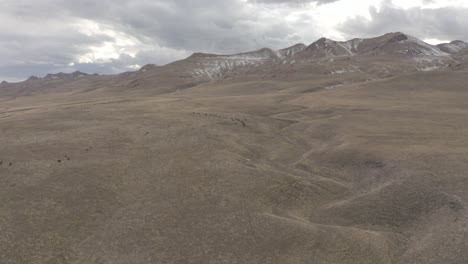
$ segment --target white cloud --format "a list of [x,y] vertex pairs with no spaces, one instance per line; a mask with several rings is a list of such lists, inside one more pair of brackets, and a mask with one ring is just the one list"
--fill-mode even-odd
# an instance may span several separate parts
[[457,39],[468,40],[468,33],[466,30],[468,8],[453,6],[435,8],[420,6],[406,8],[391,1],[384,1],[380,9],[370,8],[371,18],[355,17],[347,20],[341,23],[337,28],[347,36],[352,37],[359,35],[366,37],[380,35],[389,32],[401,31],[422,39],[427,39],[432,42]]
[[115,31],[90,20],[86,20],[82,19],[77,25],[80,32],[90,37],[102,35],[107,36],[112,40],[96,44],[98,45],[90,46],[90,51],[87,53],[78,55],[77,60],[80,63],[109,62],[112,59],[117,59],[123,54],[135,57],[137,53],[141,48],[142,45],[140,41],[132,36],[124,33]]

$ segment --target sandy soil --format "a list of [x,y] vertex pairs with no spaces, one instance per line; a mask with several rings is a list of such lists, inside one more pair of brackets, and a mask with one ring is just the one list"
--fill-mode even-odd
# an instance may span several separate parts
[[316,77],[297,65],[293,73],[229,79],[170,90],[163,84],[144,79],[139,87],[127,91],[123,88],[74,84],[31,95],[12,96],[11,91],[5,92],[0,107],[0,263],[11,264],[68,263],[79,264],[199,263],[348,264],[463,264],[468,263],[468,212],[465,205],[468,200],[468,104],[467,73],[463,71],[396,74],[382,79],[361,73]]

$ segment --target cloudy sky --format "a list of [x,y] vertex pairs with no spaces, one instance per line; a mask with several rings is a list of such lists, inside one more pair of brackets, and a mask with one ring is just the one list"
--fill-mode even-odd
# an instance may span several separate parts
[[221,0],[11,0],[0,0],[0,80],[19,81],[31,75],[42,77],[48,73],[80,71],[105,74],[134,70],[148,63],[160,65],[189,56],[192,52],[231,53],[258,49],[263,47],[282,48],[298,43],[310,44],[322,36],[338,40],[344,40],[352,38],[377,36],[388,32],[401,31],[433,43],[457,39],[468,40],[468,0],[462,0]]

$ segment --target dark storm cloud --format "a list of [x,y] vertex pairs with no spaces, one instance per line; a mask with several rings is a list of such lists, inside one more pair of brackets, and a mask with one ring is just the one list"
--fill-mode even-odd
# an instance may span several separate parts
[[115,41],[112,37],[100,34],[89,36],[76,31],[67,21],[52,19],[39,21],[35,18],[24,15],[19,20],[17,16],[2,13],[4,9],[0,11],[0,79],[15,80],[25,78],[32,74],[39,75],[44,75],[53,70],[57,70],[75,60],[77,54],[85,54],[91,52],[90,47],[101,43]]
[[325,4],[339,1],[341,0],[249,0],[249,2],[256,3],[276,4],[305,4],[310,3]]
[[249,0],[249,2],[253,3],[257,3],[276,4],[303,4],[312,3],[323,4],[330,3],[338,1],[339,0]]
[[390,32],[403,31],[416,37],[424,39],[455,40],[455,39],[468,40],[468,31],[465,29],[468,24],[468,9],[460,7],[449,7],[433,9],[417,7],[408,9],[403,9],[395,6],[388,1],[378,10],[374,7],[370,7],[370,12],[371,18],[357,17],[347,20],[339,26],[339,29],[349,37],[364,36],[375,36]]
[[259,18],[256,8],[250,8],[242,1],[238,0],[216,1],[208,0],[146,1],[129,1],[101,1],[97,4],[93,1],[82,1],[78,3],[65,1],[60,1],[62,6],[70,15],[91,19],[108,24],[119,30],[144,40],[149,39],[167,47],[196,51],[217,52],[232,52],[243,51],[247,49],[258,48],[262,45],[277,45],[289,42],[288,36],[295,30],[277,19]]

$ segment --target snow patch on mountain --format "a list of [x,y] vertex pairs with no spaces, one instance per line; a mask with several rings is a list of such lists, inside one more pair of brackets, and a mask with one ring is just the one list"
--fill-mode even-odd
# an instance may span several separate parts
[[429,58],[413,58],[416,63],[416,69],[419,71],[424,71],[424,72],[428,71],[432,71],[449,67],[447,60],[445,60],[437,58],[433,58],[427,57]]
[[436,46],[431,45],[419,39],[409,35],[405,35],[409,38],[407,40],[403,40],[402,43],[414,43],[416,44],[421,48],[417,49],[420,53],[420,55],[433,56],[444,56],[448,55],[448,54],[442,51]]
[[217,79],[222,77],[229,72],[233,72],[237,70],[244,69],[251,67],[258,67],[266,63],[281,64],[293,64],[297,62],[290,59],[307,47],[303,44],[296,44],[296,45],[280,50],[274,50],[266,48],[250,52],[228,55],[222,55],[204,54],[198,53],[191,56],[190,58],[196,58],[198,61],[197,66],[191,72],[192,75],[197,78],[202,78],[207,77],[210,79]]
[[[325,38],[320,39],[308,46],[301,44],[297,44],[288,48],[277,50],[266,48],[250,52],[242,53],[231,55],[219,55],[199,53],[194,54],[190,58],[197,62],[196,67],[190,70],[192,75],[198,78],[204,78],[215,79],[224,77],[240,70],[243,72],[251,67],[259,67],[264,64],[275,65],[283,65],[313,63],[321,62],[325,58],[332,64],[336,58],[359,56],[392,56],[416,59],[429,58],[432,62],[424,61],[416,61],[416,67],[418,71],[428,71],[447,67],[446,64],[432,61],[437,58],[444,60],[451,59],[449,54],[461,50],[466,46],[468,49],[468,44],[461,41],[456,41],[440,46],[431,45],[412,36],[399,32],[394,33],[389,33],[379,37],[363,39],[357,38],[347,41],[336,41]],[[360,71],[362,70],[346,67],[328,70],[328,74],[341,74]],[[387,74],[385,71],[381,72],[376,71],[380,74]],[[450,52],[446,51],[450,48]]]
[[196,68],[191,71],[192,76],[200,78],[207,77],[210,79],[217,79],[223,77],[226,73],[235,71],[239,69],[249,67],[262,65],[268,61],[257,57],[223,57],[219,59],[214,59],[208,60],[198,63]]
[[286,57],[291,58],[306,48],[307,46],[303,44],[297,44],[293,46],[291,46],[291,47],[279,50],[278,53],[280,56],[281,57]]
[[455,54],[465,49],[468,49],[468,43],[458,40],[456,40],[449,43],[445,43],[437,45],[439,49],[443,51],[444,52],[451,54]]
[[354,55],[357,53],[359,45],[364,40],[360,39],[355,39],[344,42],[335,42],[349,53],[349,55]]

